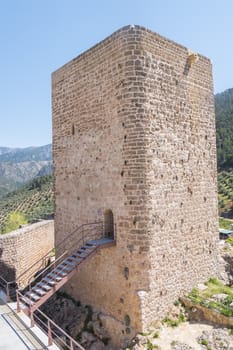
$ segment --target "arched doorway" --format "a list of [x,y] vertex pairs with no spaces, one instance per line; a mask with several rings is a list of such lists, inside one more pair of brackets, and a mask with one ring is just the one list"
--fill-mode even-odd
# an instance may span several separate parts
[[113,240],[114,236],[114,219],[112,210],[108,209],[104,211],[104,237],[112,238]]

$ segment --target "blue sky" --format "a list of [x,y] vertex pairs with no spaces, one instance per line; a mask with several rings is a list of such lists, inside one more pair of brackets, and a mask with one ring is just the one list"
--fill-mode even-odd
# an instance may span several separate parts
[[220,92],[233,86],[233,69],[232,65],[233,49],[233,0],[227,0],[100,0],[0,0],[0,42],[1,46],[0,65],[1,87],[0,120],[0,146],[19,147],[36,146],[51,143],[51,72],[121,27],[128,24],[139,24],[211,58],[213,65],[215,92]]

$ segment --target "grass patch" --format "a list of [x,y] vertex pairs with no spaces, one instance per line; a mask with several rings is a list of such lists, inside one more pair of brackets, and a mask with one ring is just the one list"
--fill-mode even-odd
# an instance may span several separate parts
[[231,224],[233,224],[233,220],[229,219],[224,219],[226,218],[219,217],[219,227],[225,229],[230,230],[231,228]]
[[[196,288],[192,288],[194,289],[189,293],[188,298],[194,302],[209,308],[217,311],[222,314],[226,316],[231,317],[233,316],[233,311],[230,305],[233,301],[233,289],[225,285],[217,279],[216,278],[212,278],[207,282],[205,283],[207,287],[206,289],[202,290],[201,291]],[[215,300],[213,296],[219,294],[225,294],[227,295],[225,299],[222,302]]]

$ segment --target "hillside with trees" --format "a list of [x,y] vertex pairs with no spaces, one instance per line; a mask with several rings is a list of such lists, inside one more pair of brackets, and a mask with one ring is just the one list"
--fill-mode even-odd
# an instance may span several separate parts
[[18,228],[14,225],[18,222],[22,224],[27,222],[29,223],[35,221],[39,219],[43,219],[48,218],[52,216],[54,211],[53,198],[53,179],[51,175],[36,178],[26,184],[19,189],[8,194],[0,199],[0,233],[4,233],[9,232],[9,227],[12,229]]
[[216,122],[217,140],[217,151],[218,165],[218,169],[226,169],[233,168],[233,88],[218,94],[216,94],[215,99]]

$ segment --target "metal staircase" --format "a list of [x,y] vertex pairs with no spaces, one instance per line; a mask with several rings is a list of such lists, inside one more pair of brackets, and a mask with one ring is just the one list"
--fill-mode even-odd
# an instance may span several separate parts
[[103,238],[96,240],[90,240],[88,241],[78,249],[69,254],[66,252],[64,253],[46,268],[36,276],[35,280],[29,284],[28,288],[23,292],[18,295],[18,303],[21,303],[20,309],[29,309],[31,313],[36,310],[40,306],[58,290],[69,280],[76,274],[80,267],[80,266],[84,264],[97,253],[97,251],[105,247],[115,245],[114,240],[107,238]]
[[77,273],[80,267],[84,265],[90,259],[101,249],[115,245],[116,243],[113,237],[104,237],[103,222],[95,222],[82,225],[69,234],[61,241],[56,243],[55,247],[39,260],[32,265],[18,277],[16,281],[8,281],[2,276],[0,276],[0,288],[5,290],[8,303],[16,297],[17,303],[17,312],[24,311],[30,318],[32,328],[35,323],[47,333],[49,346],[54,342],[58,345],[66,348],[72,350],[76,349],[85,350],[79,343],[72,338],[63,330],[59,327],[41,311],[39,307],[50,297],[57,291]]

